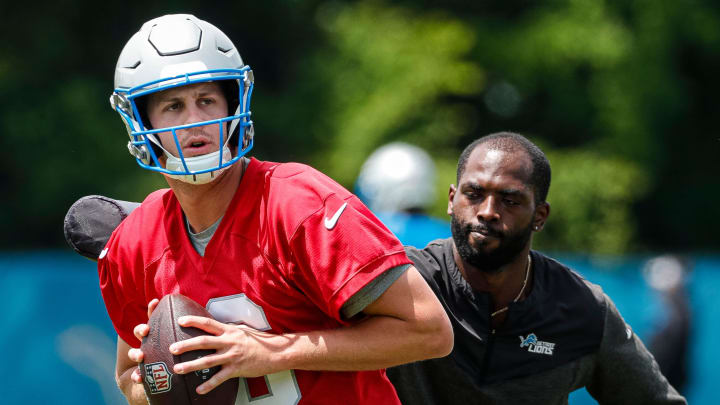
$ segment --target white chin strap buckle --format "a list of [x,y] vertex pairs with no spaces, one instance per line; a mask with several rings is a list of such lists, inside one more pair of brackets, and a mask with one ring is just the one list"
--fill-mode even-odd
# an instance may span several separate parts
[[[194,174],[196,172],[213,168],[219,166],[219,151],[203,155],[186,158],[184,160],[189,173],[185,174],[169,174],[166,176],[191,184],[206,184],[211,182],[218,178],[219,176],[227,167],[207,172]],[[165,155],[167,159],[166,164],[166,170],[186,172],[181,159],[173,156],[166,152]],[[226,145],[223,149],[222,162],[224,164],[228,162],[233,158],[229,148]]]

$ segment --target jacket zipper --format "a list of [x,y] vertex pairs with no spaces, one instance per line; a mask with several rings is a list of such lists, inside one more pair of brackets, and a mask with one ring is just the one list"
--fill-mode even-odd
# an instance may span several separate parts
[[490,360],[493,350],[494,343],[496,331],[495,329],[492,329],[490,334],[488,337],[486,352],[481,366],[479,383],[483,384],[486,378],[487,372],[489,366]]

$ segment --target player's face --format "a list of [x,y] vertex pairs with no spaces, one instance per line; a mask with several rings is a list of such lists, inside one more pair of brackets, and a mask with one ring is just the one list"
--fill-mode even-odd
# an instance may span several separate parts
[[471,154],[466,164],[466,168],[457,187],[451,186],[449,196],[448,213],[452,218],[452,232],[454,241],[462,260],[482,271],[494,272],[517,257],[529,244],[536,217],[536,211],[532,187],[528,183],[532,168],[528,154],[521,152],[508,152],[487,149],[485,145],[480,145]]
[[[228,116],[228,104],[219,84],[212,82],[207,82],[182,86],[151,94],[148,99],[147,114],[153,128],[163,128],[194,123],[222,118]],[[189,128],[177,131],[178,138],[184,157],[191,157],[219,151],[219,124],[214,124]],[[160,141],[165,149],[176,157],[179,157],[178,149],[171,132],[158,133]]]

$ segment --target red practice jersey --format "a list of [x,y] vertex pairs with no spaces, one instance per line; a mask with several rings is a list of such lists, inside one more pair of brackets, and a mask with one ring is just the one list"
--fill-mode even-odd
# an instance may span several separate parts
[[[98,263],[101,290],[109,315],[119,336],[131,346],[138,347],[140,343],[133,335],[134,325],[147,322],[147,302],[171,293],[181,293],[204,305],[219,321],[242,324],[276,333],[297,332],[339,328],[349,323],[339,315],[341,307],[350,297],[383,272],[393,267],[410,263],[400,243],[384,225],[351,193],[320,172],[301,164],[279,164],[251,159],[237,192],[202,257],[194,249],[188,237],[181,207],[171,190],[160,190],[151,194],[114,232]],[[400,404],[384,370],[355,372],[326,372],[289,370],[254,379],[241,379],[239,402],[257,405],[314,404]]]

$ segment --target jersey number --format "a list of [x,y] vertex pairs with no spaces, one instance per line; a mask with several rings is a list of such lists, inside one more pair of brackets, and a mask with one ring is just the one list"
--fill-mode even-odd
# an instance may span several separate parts
[[[235,405],[251,404],[256,405],[292,405],[297,404],[301,396],[295,375],[292,369],[260,377],[252,378],[241,378]],[[210,299],[207,304],[207,308],[214,318],[224,323],[241,324],[247,325],[258,330],[270,330],[270,326],[262,308],[242,293],[224,297]]]

